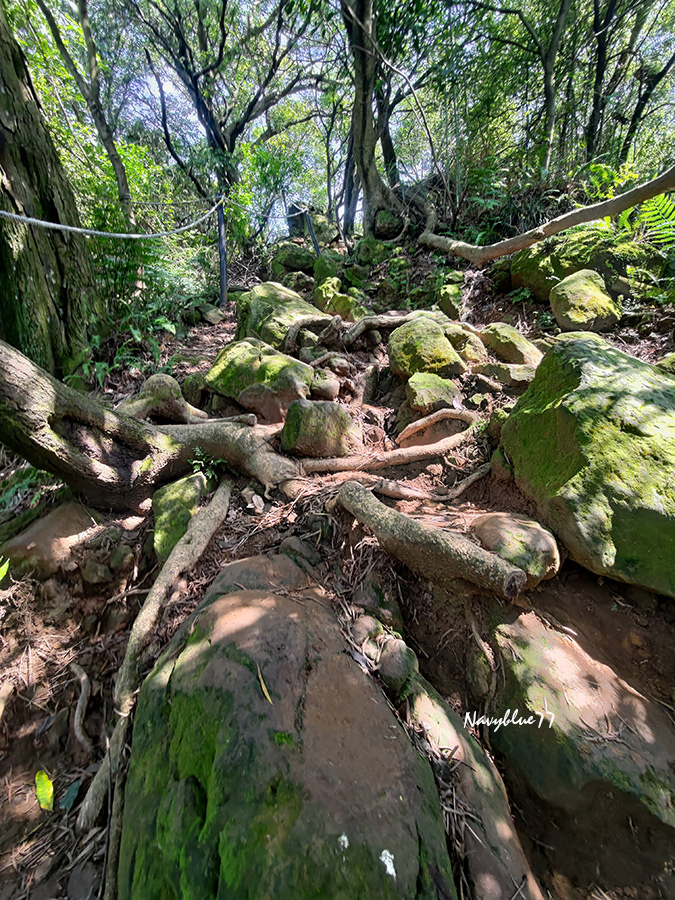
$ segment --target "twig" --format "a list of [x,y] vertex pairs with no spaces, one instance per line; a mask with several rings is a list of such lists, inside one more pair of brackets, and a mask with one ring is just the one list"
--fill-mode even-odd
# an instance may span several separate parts
[[455,500],[462,494],[472,485],[490,473],[491,469],[490,463],[486,463],[481,466],[473,473],[465,478],[457,484],[450,488],[445,496],[445,500]]

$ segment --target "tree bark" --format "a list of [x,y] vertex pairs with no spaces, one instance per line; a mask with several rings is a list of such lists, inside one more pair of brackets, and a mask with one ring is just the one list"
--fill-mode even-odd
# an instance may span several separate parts
[[644,202],[652,197],[675,189],[675,165],[654,179],[638,186],[617,197],[567,213],[522,234],[494,244],[483,246],[474,245],[437,235],[433,232],[436,222],[435,214],[430,215],[424,231],[418,241],[423,245],[446,252],[449,256],[463,258],[478,266],[532,246],[547,237],[552,236],[576,225],[616,215],[624,210]]
[[104,508],[145,510],[156,487],[188,472],[197,447],[214,458],[223,458],[235,469],[258,479],[267,488],[279,486],[292,496],[300,470],[295,462],[275,452],[268,442],[271,435],[269,428],[222,420],[211,420],[196,424],[155,426],[104,407],[93,399],[62,384],[9,345],[0,340],[0,442],[33,464],[62,478],[74,490],[83,494],[92,505]]
[[[0,338],[19,348],[51,372],[71,371],[80,362],[85,350],[91,310],[101,315],[102,309],[96,309],[94,283],[87,244],[82,236],[43,229],[3,219],[0,223],[0,294],[2,298],[2,315],[0,319]],[[3,9],[0,4],[0,209],[7,212],[72,225],[79,225],[76,203],[55,148],[42,120],[37,99],[21,50],[11,34]]]

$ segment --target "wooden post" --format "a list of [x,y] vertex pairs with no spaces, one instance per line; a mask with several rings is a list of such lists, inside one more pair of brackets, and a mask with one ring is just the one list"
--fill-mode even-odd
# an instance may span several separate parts
[[226,235],[223,204],[223,197],[221,194],[218,199],[221,201],[218,206],[217,210],[218,230],[218,239],[220,270],[220,307],[224,308],[227,302],[227,250]]

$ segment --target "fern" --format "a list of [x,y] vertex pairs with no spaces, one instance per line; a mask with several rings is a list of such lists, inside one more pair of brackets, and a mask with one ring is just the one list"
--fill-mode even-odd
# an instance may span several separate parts
[[648,200],[641,205],[638,217],[638,224],[643,227],[646,240],[655,245],[669,249],[675,248],[675,203],[668,195],[662,194]]

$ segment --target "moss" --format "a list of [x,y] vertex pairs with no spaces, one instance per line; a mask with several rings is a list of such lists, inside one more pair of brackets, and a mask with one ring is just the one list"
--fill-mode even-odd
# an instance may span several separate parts
[[604,281],[599,274],[591,270],[583,269],[563,279],[551,290],[550,297],[551,308],[559,326],[565,330],[594,332],[607,330],[618,322],[622,313],[621,305],[612,299],[605,289]]
[[316,317],[320,315],[315,306],[302,299],[297,293],[275,282],[268,282],[257,286],[243,296],[237,306],[237,323],[236,338],[258,337],[275,348],[282,348],[289,328],[300,318],[310,316]]
[[459,325],[455,323],[448,323],[442,325],[444,333],[461,359],[470,366],[479,363],[483,363],[488,361],[488,355],[484,345],[480,338],[470,332],[466,331]]
[[316,284],[312,294],[312,301],[315,306],[322,311],[326,309],[334,295],[340,292],[342,286],[339,277],[328,277]]
[[593,339],[558,342],[546,355],[529,390],[520,399],[502,430],[503,447],[514,463],[517,485],[536,501],[549,524],[569,548],[574,559],[591,569],[675,597],[675,487],[669,475],[675,465],[675,381],[651,366]]
[[451,408],[461,401],[461,393],[458,388],[453,382],[434,374],[419,372],[411,376],[406,385],[406,393],[411,409],[427,414],[443,408]]
[[388,346],[391,371],[406,378],[418,372],[426,372],[443,376],[462,375],[466,370],[466,366],[446,337],[441,326],[429,318],[421,316],[400,326],[391,333]]
[[461,283],[448,283],[440,288],[437,302],[439,307],[445,315],[454,320],[459,320],[461,314],[463,301],[462,296],[463,291]]
[[155,492],[152,503],[155,520],[154,547],[159,561],[163,564],[180,538],[184,535],[201,499],[208,493],[209,485],[204,474],[199,473],[184,478],[163,487]]
[[289,746],[294,744],[295,739],[294,735],[286,732],[273,731],[272,734],[272,738],[274,742],[277,746]]
[[497,322],[486,326],[481,333],[482,343],[499,358],[508,363],[538,365],[543,355],[537,348],[514,327],[502,322]]
[[253,384],[259,383],[279,392],[299,381],[309,388],[315,375],[312,367],[293,358],[276,351],[270,346],[256,339],[229,343],[218,355],[213,365],[205,377],[206,383],[211,390],[223,396],[236,399],[243,390]]
[[363,266],[371,266],[378,265],[390,257],[393,251],[391,246],[374,238],[364,238],[357,243],[354,250],[354,254],[358,263]]

